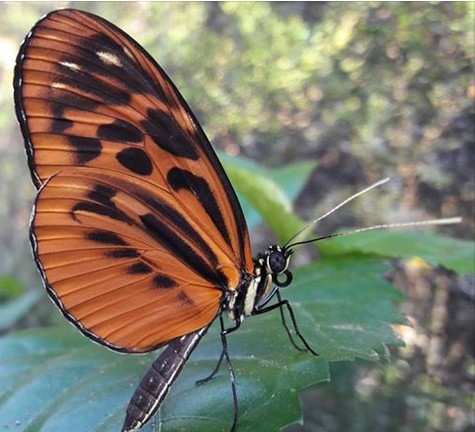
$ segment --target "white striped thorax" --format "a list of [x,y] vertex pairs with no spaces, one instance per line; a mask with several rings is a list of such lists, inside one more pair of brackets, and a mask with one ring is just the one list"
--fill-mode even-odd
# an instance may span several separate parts
[[[243,279],[238,289],[234,291],[225,304],[229,317],[237,323],[243,321],[246,316],[250,316],[263,307],[273,298],[279,288],[289,285],[292,280],[292,274],[288,269],[292,252],[292,250],[275,245],[271,245],[264,254],[259,254],[254,260],[254,275],[246,274]],[[285,280],[278,277],[283,274],[285,275]]]

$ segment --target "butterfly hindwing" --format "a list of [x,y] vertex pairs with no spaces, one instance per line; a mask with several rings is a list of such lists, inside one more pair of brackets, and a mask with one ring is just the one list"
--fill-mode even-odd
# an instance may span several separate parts
[[[117,350],[142,352],[151,350],[177,337],[202,327],[212,321],[218,312],[222,292],[218,287],[227,280],[225,273],[214,270],[219,258],[211,249],[202,248],[207,238],[191,224],[183,225],[163,208],[164,204],[141,184],[131,184],[115,175],[101,173],[96,170],[73,169],[57,174],[47,181],[38,194],[32,228],[35,250],[52,295],[67,317],[77,324],[83,332]],[[182,229],[187,229],[187,236],[183,235]]]
[[166,74],[137,43],[117,27],[91,14],[67,9],[48,14],[30,32],[20,51],[15,72],[15,100],[34,182],[39,190],[32,222],[32,234],[36,257],[50,293],[67,317],[88,335],[113,348],[129,351],[146,351],[204,326],[217,315],[224,290],[236,290],[244,273],[253,270],[247,227],[236,196],[212,148],[190,109]]

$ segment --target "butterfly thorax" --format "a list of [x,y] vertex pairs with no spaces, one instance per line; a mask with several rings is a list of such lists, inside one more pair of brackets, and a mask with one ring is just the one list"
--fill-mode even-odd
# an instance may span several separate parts
[[[239,287],[225,299],[223,307],[227,312],[230,318],[237,323],[242,322],[246,316],[254,315],[258,310],[266,305],[274,296],[280,287],[284,287],[290,284],[292,279],[292,275],[288,268],[292,251],[281,247],[277,245],[271,245],[265,253],[261,253],[253,260],[254,264],[254,270],[253,274],[247,273],[243,273]],[[284,273],[285,279],[281,281],[278,277]]]

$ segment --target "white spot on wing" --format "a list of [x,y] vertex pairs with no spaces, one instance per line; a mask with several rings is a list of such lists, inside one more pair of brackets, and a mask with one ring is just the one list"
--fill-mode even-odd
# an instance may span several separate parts
[[59,63],[61,64],[61,65],[73,70],[78,71],[80,70],[80,66],[74,63],[64,61]]
[[59,89],[64,89],[68,87],[63,83],[59,82],[58,82],[53,82],[51,85],[52,88]]
[[124,46],[123,49],[124,52],[129,58],[134,59],[133,55],[132,54],[127,47]]
[[101,51],[97,51],[96,54],[102,62],[108,65],[113,65],[118,67],[122,67],[122,64],[119,58],[114,54],[110,52]]

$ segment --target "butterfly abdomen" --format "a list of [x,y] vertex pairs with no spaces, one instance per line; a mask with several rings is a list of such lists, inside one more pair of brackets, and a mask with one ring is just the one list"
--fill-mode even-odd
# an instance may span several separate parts
[[191,354],[210,326],[207,326],[198,331],[174,340],[167,347],[154,362],[140,382],[133,395],[126,410],[126,417],[122,428],[122,432],[127,432],[139,429],[154,415],[161,403],[167,395],[171,386]]

